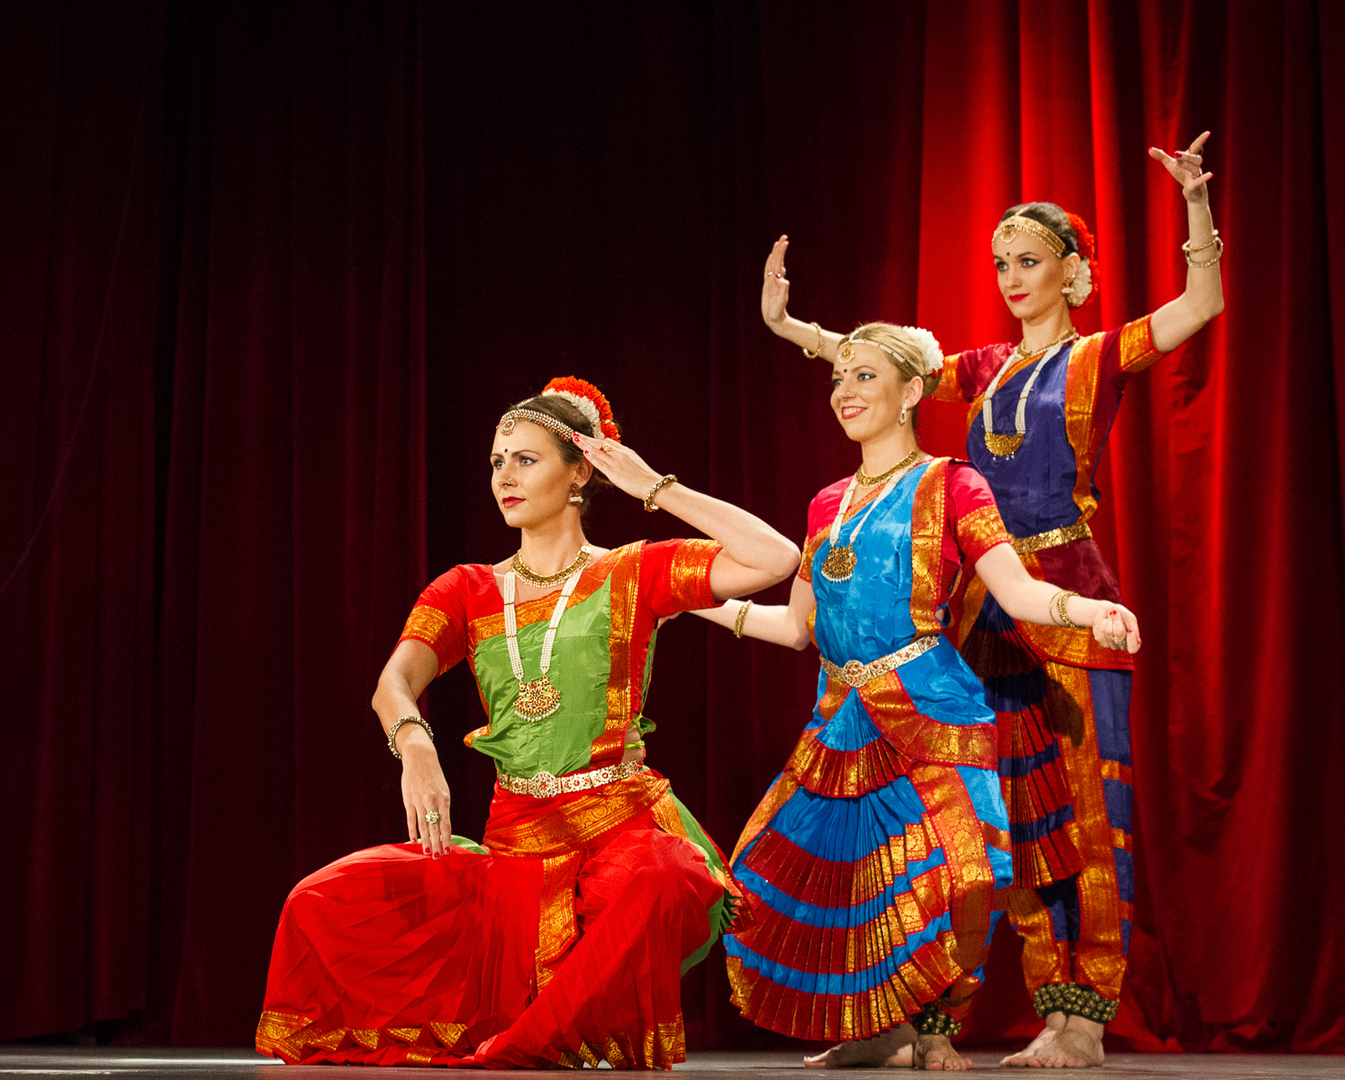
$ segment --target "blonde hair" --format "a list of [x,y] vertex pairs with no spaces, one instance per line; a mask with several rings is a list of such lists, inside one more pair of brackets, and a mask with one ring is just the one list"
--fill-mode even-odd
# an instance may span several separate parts
[[943,370],[943,357],[937,341],[930,332],[918,327],[899,326],[884,322],[869,322],[858,327],[841,340],[837,353],[838,360],[847,341],[872,344],[881,351],[906,382],[919,376],[923,381],[922,399],[931,396],[938,386]]

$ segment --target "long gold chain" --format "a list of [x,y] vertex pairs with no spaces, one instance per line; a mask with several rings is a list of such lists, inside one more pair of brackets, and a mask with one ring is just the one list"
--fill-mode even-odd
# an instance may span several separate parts
[[855,477],[857,484],[861,486],[873,486],[884,483],[897,473],[911,464],[919,457],[921,451],[918,447],[896,465],[877,476],[871,476],[865,472],[862,465],[856,470]]
[[568,566],[553,574],[542,576],[533,571],[523,560],[520,552],[515,555],[511,562],[511,568],[521,579],[536,587],[548,588],[566,581],[576,570],[586,566],[592,557],[592,551],[587,544],[580,548],[578,555]]

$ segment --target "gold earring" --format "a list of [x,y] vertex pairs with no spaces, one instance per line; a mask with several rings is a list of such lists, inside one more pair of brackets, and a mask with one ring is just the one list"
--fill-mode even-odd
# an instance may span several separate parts
[[904,426],[907,421],[908,407],[904,402],[899,417],[899,424]]
[[1070,278],[1063,284],[1061,291],[1062,295],[1069,296],[1072,290],[1072,287],[1074,283],[1074,278]]
[[569,501],[572,504],[582,504],[584,500],[579,485],[575,482],[570,486]]

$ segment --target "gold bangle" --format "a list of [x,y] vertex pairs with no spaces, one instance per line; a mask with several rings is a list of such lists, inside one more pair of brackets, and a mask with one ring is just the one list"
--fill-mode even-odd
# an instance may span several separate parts
[[748,600],[743,602],[737,615],[733,631],[736,638],[740,639],[743,637],[745,621],[748,611],[753,605],[754,601]]
[[393,724],[389,731],[387,740],[389,749],[396,758],[402,760],[402,755],[398,749],[395,740],[397,733],[402,726],[409,723],[421,726],[434,744],[434,736],[428,721],[421,717],[417,715],[401,717]]
[[643,499],[644,509],[648,512],[656,512],[659,508],[654,499],[661,490],[668,485],[677,482],[677,477],[673,474],[666,474],[657,481]]
[[817,346],[816,350],[810,350],[806,347],[801,347],[805,356],[809,358],[816,358],[820,356],[823,346],[822,332],[819,324],[815,321],[810,323],[817,333]]
[[1080,595],[1076,592],[1071,590],[1060,590],[1052,601],[1057,618],[1053,621],[1059,626],[1072,629],[1088,629],[1086,627],[1073,621],[1067,613],[1067,602],[1070,597]]
[[1217,229],[1212,229],[1212,235],[1209,241],[1199,246],[1193,247],[1190,239],[1182,245],[1182,250],[1187,253],[1191,254],[1202,251],[1214,246],[1219,241],[1219,233]]
[[[1214,237],[1210,243],[1194,249],[1189,248],[1189,241],[1182,246],[1187,266],[1194,268],[1205,268],[1212,267],[1220,261],[1224,248],[1224,243],[1218,235],[1216,230]],[[1197,261],[1192,258],[1191,250],[1200,251],[1213,245],[1217,249],[1212,258],[1202,261]]]

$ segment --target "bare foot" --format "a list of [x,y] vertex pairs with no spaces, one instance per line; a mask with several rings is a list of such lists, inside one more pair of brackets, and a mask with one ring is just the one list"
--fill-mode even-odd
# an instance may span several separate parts
[[912,1067],[916,1034],[911,1024],[903,1023],[872,1038],[842,1043],[820,1054],[802,1059],[804,1066],[810,1068],[881,1067]]
[[1105,1060],[1101,1039],[1105,1028],[1102,1024],[1076,1016],[1070,1016],[1066,1025],[1047,1046],[1038,1051],[1026,1064],[1041,1067],[1078,1067],[1101,1066]]
[[1061,1012],[1053,1012],[1046,1015],[1044,1028],[1032,1042],[1023,1050],[1001,1059],[1000,1065],[1015,1067],[1026,1067],[1035,1064],[1034,1060],[1049,1046],[1053,1043],[1056,1037],[1066,1026],[1067,1016]]
[[931,1034],[918,1036],[915,1048],[913,1065],[918,1068],[937,1071],[960,1071],[973,1067],[973,1060],[959,1055],[946,1036]]

